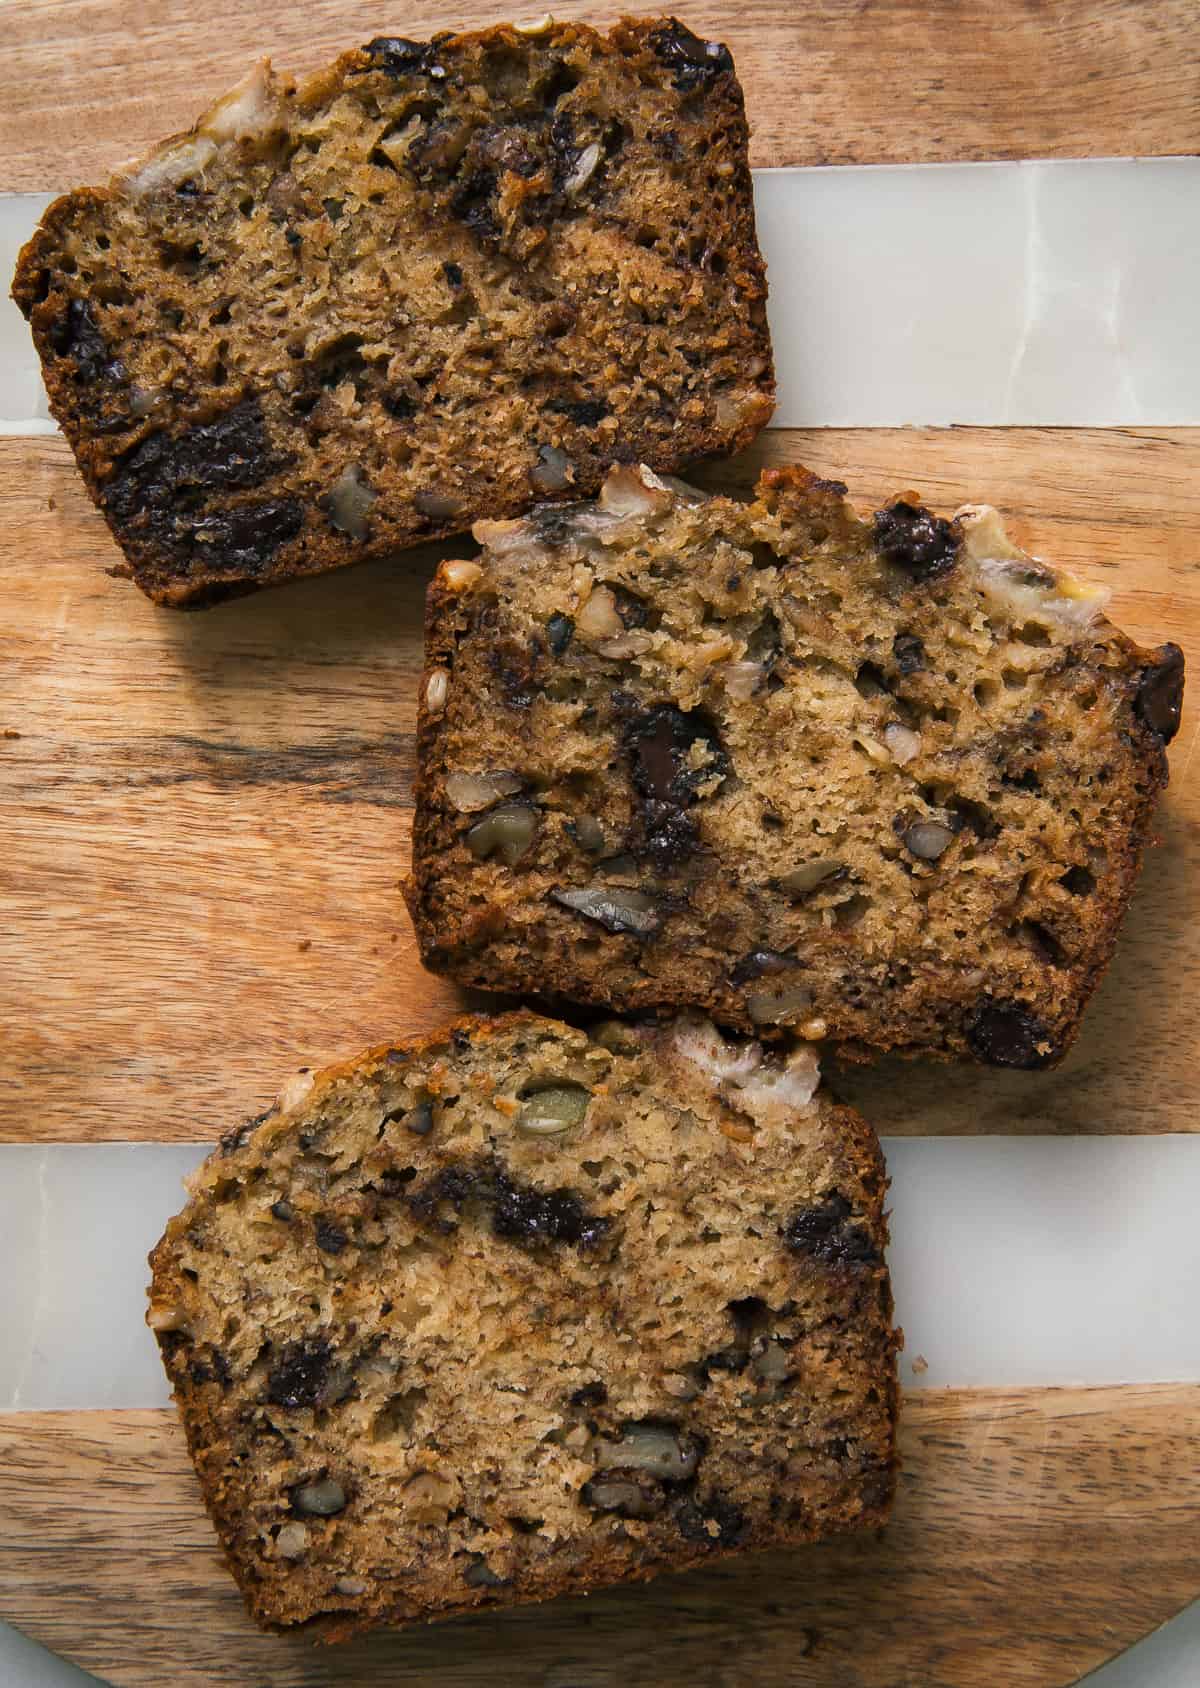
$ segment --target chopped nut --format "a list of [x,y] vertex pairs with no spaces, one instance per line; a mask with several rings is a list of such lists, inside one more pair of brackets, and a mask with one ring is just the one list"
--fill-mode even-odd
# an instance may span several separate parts
[[645,939],[653,936],[661,929],[664,911],[653,899],[641,892],[612,886],[557,890],[550,893],[554,901],[598,923],[610,932],[629,935]]
[[583,150],[574,168],[563,185],[563,191],[568,198],[572,197],[582,190],[594,173],[602,157],[600,143],[592,143]]
[[403,1115],[402,1122],[405,1129],[412,1134],[419,1137],[427,1136],[433,1131],[434,1123],[432,1104],[428,1100],[420,1103]]
[[327,1477],[305,1485],[293,1491],[292,1499],[295,1510],[303,1514],[324,1517],[334,1515],[344,1509],[347,1499],[343,1486],[335,1480]]
[[482,578],[483,572],[481,565],[476,561],[468,559],[455,559],[446,561],[442,566],[441,573],[444,585],[454,591],[464,591],[475,585]]
[[827,1022],[824,1018],[817,1016],[805,1021],[797,1028],[800,1036],[807,1041],[820,1041],[828,1035],[828,1027]]
[[463,1579],[466,1586],[477,1587],[492,1587],[501,1585],[503,1579],[490,1568],[484,1559],[480,1556],[465,1570]]
[[731,697],[740,702],[748,702],[762,686],[767,676],[767,669],[760,663],[748,661],[730,662],[720,671],[726,690]]
[[645,1423],[625,1425],[620,1441],[614,1442],[598,1439],[595,1445],[595,1461],[599,1471],[617,1468],[642,1472],[661,1480],[682,1481],[694,1475],[701,1456],[701,1445],[693,1436],[667,1427]]
[[522,789],[523,782],[519,776],[509,770],[490,770],[477,773],[450,773],[445,780],[446,796],[459,813],[472,813],[484,810],[505,797],[512,796]]
[[555,612],[549,618],[546,624],[547,643],[553,655],[563,655],[571,643],[575,625],[573,619],[559,612]]
[[366,1592],[367,1584],[363,1578],[352,1576],[338,1578],[335,1584],[335,1590],[340,1594],[348,1596],[358,1596]]
[[845,865],[837,859],[828,858],[809,862],[781,876],[777,882],[781,889],[800,898],[806,897],[820,885],[833,878],[845,874]]
[[884,741],[894,761],[900,765],[904,765],[921,753],[922,741],[920,734],[898,722],[891,722],[884,729]]
[[581,849],[589,855],[598,856],[605,850],[607,841],[603,826],[591,815],[582,815],[570,824],[575,839]]
[[790,1376],[787,1350],[777,1341],[768,1339],[760,1353],[752,1358],[751,1369],[755,1375],[766,1382],[778,1383]]
[[334,528],[355,540],[365,540],[369,531],[367,517],[378,496],[363,480],[357,467],[352,465],[344,469],[332,488],[329,501],[330,519]]
[[638,1053],[642,1046],[636,1032],[622,1021],[611,1019],[598,1022],[592,1027],[589,1034],[591,1041],[615,1053],[628,1055]]
[[538,827],[538,813],[527,804],[507,803],[495,808],[466,833],[466,843],[476,860],[485,860],[496,853],[507,868],[517,865],[528,852],[533,843]]
[[415,509],[421,514],[433,520],[443,521],[452,519],[459,515],[463,508],[463,500],[457,496],[433,490],[425,490],[415,494],[413,501]]
[[854,744],[861,748],[870,760],[880,766],[891,766],[892,759],[890,751],[864,730],[858,728],[853,737]]
[[426,683],[425,694],[425,706],[432,715],[439,715],[444,709],[447,700],[449,680],[448,671],[438,668],[431,672]]
[[618,637],[623,631],[623,626],[617,611],[615,595],[607,586],[597,585],[575,617],[576,632],[589,639],[608,639]]
[[299,1558],[306,1552],[309,1544],[308,1529],[300,1522],[289,1522],[281,1527],[276,1538],[275,1547],[277,1555],[290,1559]]
[[536,490],[543,492],[555,492],[563,490],[574,480],[574,470],[567,455],[560,448],[544,445],[539,448],[539,462],[530,470],[530,479]]
[[584,1503],[601,1512],[610,1512],[626,1518],[648,1518],[661,1510],[665,1500],[664,1491],[650,1475],[630,1469],[613,1471],[606,1475],[592,1479],[584,1485],[580,1495]]
[[623,517],[644,517],[670,509],[672,502],[672,494],[664,482],[644,465],[635,467],[623,465],[611,470],[600,492],[599,503],[602,510],[610,516]]
[[911,854],[923,860],[936,860],[952,842],[954,834],[949,827],[938,821],[916,822],[907,828],[902,836],[902,841]]
[[187,1330],[186,1317],[178,1307],[172,1304],[162,1303],[151,1307],[148,1312],[146,1322],[153,1331],[162,1332]]
[[553,18],[548,12],[535,20],[515,23],[513,27],[516,33],[525,36],[537,36],[547,33],[553,28],[554,22]]
[[525,1134],[535,1136],[551,1136],[558,1135],[580,1124],[585,1117],[592,1093],[580,1085],[568,1084],[543,1088],[524,1098],[524,1105],[516,1122],[516,1129]]

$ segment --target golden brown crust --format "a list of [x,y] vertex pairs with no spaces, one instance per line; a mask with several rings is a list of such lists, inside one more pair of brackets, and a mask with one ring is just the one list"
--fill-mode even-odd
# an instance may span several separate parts
[[[429,589],[412,873],[405,890],[426,965],[469,984],[642,1012],[692,1006],[740,1030],[799,1025],[852,1061],[891,1051],[1040,1067],[1061,1059],[1110,957],[1167,774],[1165,743],[1177,727],[1183,659],[1175,646],[1143,651],[1103,617],[1097,595],[1018,552],[983,506],[942,522],[904,493],[867,525],[845,503],[845,488],[798,467],[765,473],[752,506],[643,489],[641,514],[622,514],[631,492],[625,481],[613,509],[581,507],[480,530],[487,546],[468,586],[452,586],[445,566]],[[512,864],[477,827],[489,804],[456,803],[446,780],[500,769],[499,810],[524,804],[533,816],[529,845]],[[435,713],[426,700],[435,669],[446,701]],[[608,891],[630,912],[613,921]]]
[[[702,1021],[585,1033],[522,1011],[493,1020],[469,1017],[400,1051],[381,1047],[317,1075],[305,1095],[230,1137],[190,1181],[192,1198],[152,1253],[151,1313],[204,1494],[232,1570],[258,1621],[338,1640],[370,1625],[447,1617],[487,1604],[547,1599],[762,1547],[885,1523],[895,1471],[896,1345],[886,1267],[885,1173],[875,1137],[853,1112],[812,1094],[816,1070],[807,1049],[786,1058],[724,1041]],[[585,1094],[584,1112],[556,1134],[524,1128],[530,1097],[562,1097],[564,1084]]]
[[140,587],[160,603],[194,607],[464,530],[477,516],[521,513],[537,497],[594,492],[612,456],[627,453],[664,469],[745,446],[770,417],[774,395],[762,260],[757,247],[742,95],[727,52],[665,19],[622,22],[608,37],[569,22],[530,36],[505,25],[424,44],[385,38],[350,52],[300,86],[261,67],[184,134],[103,187],[79,189],[53,203],[20,258],[12,294],[33,328],[53,411]]

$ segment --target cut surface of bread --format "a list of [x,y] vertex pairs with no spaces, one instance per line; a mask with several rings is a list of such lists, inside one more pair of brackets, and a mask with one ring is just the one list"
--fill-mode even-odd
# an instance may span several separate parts
[[855,1059],[888,1049],[1036,1068],[1062,1055],[1111,952],[1167,768],[1164,746],[1178,726],[1184,675],[1180,649],[1140,650],[1103,616],[1106,596],[1020,553],[985,505],[937,518],[909,492],[864,522],[845,503],[845,487],[796,468],[764,473],[753,503],[703,495],[628,466],[613,472],[598,503],[541,509],[524,521],[480,525],[481,558],[443,564],[429,594],[410,905],[426,966],[472,985],[639,1011],[689,1005],[742,1030],[791,1026]]
[[466,529],[477,516],[518,512],[544,496],[596,491],[607,462],[623,453],[665,469],[747,444],[772,413],[774,388],[741,93],[729,52],[669,19],[626,21],[606,36],[571,22],[439,37],[428,43],[380,37],[299,85],[262,65],[185,133],[100,187],[80,189],[53,203],[19,261],[13,295],[31,322],[53,410],[139,586],[160,603],[193,607]]
[[647,1027],[608,1022],[587,1032],[526,1013],[463,1020],[418,1046],[378,1049],[302,1082],[268,1114],[231,1134],[190,1181],[191,1200],[153,1252],[150,1312],[210,1513],[251,1613],[268,1628],[310,1624],[321,1636],[591,1589],[709,1560],[735,1549],[801,1542],[885,1522],[894,1485],[895,1344],[885,1263],[884,1168],[870,1127],[817,1090],[817,1060],[804,1043],[782,1052],[722,1036],[700,1017]]

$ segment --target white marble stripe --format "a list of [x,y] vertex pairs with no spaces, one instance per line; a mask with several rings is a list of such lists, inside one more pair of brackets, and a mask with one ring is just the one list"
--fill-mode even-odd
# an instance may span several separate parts
[[[1010,1386],[1200,1380],[1200,1228],[1195,1225],[1195,1192],[1200,1182],[1200,1135],[1151,1138],[969,1138],[893,1139],[886,1143],[892,1178],[892,1266],[899,1317],[908,1335],[903,1377],[922,1386]],[[166,1402],[166,1391],[153,1344],[142,1323],[147,1252],[181,1201],[180,1177],[203,1153],[198,1146],[106,1145],[0,1146],[0,1281],[10,1287],[0,1302],[0,1410],[151,1406]]]
[[[782,169],[755,173],[760,234],[769,265],[771,321],[780,376],[775,426],[1028,425],[1200,425],[1200,216],[1200,158]],[[44,432],[47,413],[27,328],[7,297],[0,304],[0,432]],[[4,279],[48,200],[33,195],[0,197],[0,279]]]

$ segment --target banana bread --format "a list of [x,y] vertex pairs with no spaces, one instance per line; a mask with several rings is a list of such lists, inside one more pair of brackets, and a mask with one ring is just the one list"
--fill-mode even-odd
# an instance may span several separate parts
[[160,604],[197,606],[467,529],[475,516],[517,513],[545,495],[595,493],[608,462],[623,451],[663,469],[747,444],[772,413],[774,387],[740,88],[728,50],[665,18],[621,23],[607,37],[574,22],[413,40],[380,37],[299,85],[262,65],[195,124],[99,188],[82,188],[54,202],[19,260],[13,295],[32,324],[53,411],[127,560],[122,570]]
[[986,506],[939,518],[906,493],[863,522],[844,501],[845,488],[797,468],[764,473],[754,503],[710,498],[625,466],[612,474],[598,503],[541,508],[524,521],[481,524],[482,557],[444,564],[430,590],[410,905],[426,966],[468,984],[637,1011],[690,1005],[737,1029],[794,1027],[852,1059],[888,1049],[1036,1068],[1062,1055],[1112,949],[1167,768],[1164,746],[1178,727],[1184,664],[1177,646],[1141,651],[1103,616],[1105,596],[1021,554]]
[[745,1548],[804,1541],[885,1522],[894,1485],[895,1347],[885,1249],[884,1174],[876,1138],[858,1117],[817,1090],[817,1062],[809,1045],[768,1053],[696,1019],[639,1027],[609,1021],[586,1032],[527,1013],[463,1020],[419,1046],[377,1049],[323,1074],[226,1140],[191,1180],[192,1198],[154,1251],[150,1313],[211,1515],[251,1613],[268,1628],[305,1624],[332,1640],[373,1624],[432,1618],[639,1579]]

